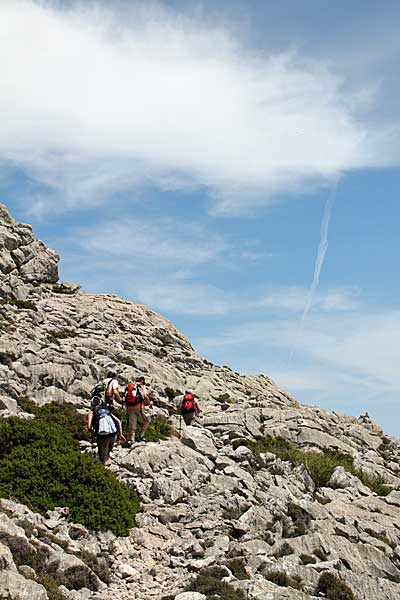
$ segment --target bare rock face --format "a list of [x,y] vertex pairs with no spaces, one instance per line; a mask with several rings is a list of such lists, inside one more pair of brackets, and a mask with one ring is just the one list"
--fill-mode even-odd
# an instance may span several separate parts
[[[170,421],[180,436],[166,441],[114,448],[112,472],[141,495],[142,512],[137,517],[138,526],[125,538],[91,532],[69,521],[61,509],[43,517],[10,500],[0,500],[0,598],[20,599],[16,590],[26,590],[24,598],[47,599],[46,590],[37,582],[28,565],[17,565],[5,541],[11,536],[35,548],[48,544],[47,560],[57,562],[62,570],[79,564],[83,550],[104,558],[106,548],[111,580],[106,585],[99,581],[97,591],[62,589],[66,598],[81,600],[171,600],[199,600],[205,595],[198,591],[185,591],[201,569],[216,566],[223,568],[223,580],[251,600],[311,600],[322,596],[316,592],[320,576],[327,570],[352,589],[356,600],[398,600],[400,581],[400,441],[384,435],[381,429],[365,417],[359,419],[310,406],[303,406],[266,376],[243,376],[226,367],[215,366],[198,355],[184,336],[169,321],[144,306],[110,295],[98,295],[82,292],[77,284],[58,282],[57,255],[35,239],[29,226],[16,223],[0,204],[0,415],[29,417],[20,407],[21,398],[28,397],[39,403],[72,402],[80,409],[87,409],[90,389],[111,370],[115,370],[122,385],[143,373],[147,378],[157,414]],[[244,438],[252,440],[265,436],[280,437],[301,449],[313,451],[315,456],[338,452],[351,456],[357,470],[385,480],[389,494],[382,497],[342,467],[337,467],[323,485],[310,476],[306,460],[297,465],[266,450],[256,455],[237,440]],[[204,413],[188,428],[180,421],[174,400],[188,388],[194,389]],[[95,454],[95,449],[83,442],[82,451]]]
[[0,296],[8,297],[23,301],[28,297],[34,286],[41,284],[54,283],[58,281],[58,269],[57,265],[59,258],[56,253],[34,238],[31,226],[15,222],[9,214],[5,206],[0,204],[0,272],[2,276],[0,282]]

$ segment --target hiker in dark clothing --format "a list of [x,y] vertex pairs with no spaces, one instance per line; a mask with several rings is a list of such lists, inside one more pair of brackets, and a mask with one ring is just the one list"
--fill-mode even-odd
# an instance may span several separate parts
[[122,443],[126,442],[126,439],[122,432],[122,425],[120,420],[112,414],[111,408],[101,403],[100,398],[96,398],[94,404],[88,414],[88,420],[87,424],[89,430],[94,432],[96,436],[99,458],[102,463],[106,466],[111,465],[110,453],[112,450],[118,434]]
[[195,416],[200,414],[201,410],[198,401],[195,396],[192,390],[186,390],[183,396],[180,409],[182,418],[187,426],[191,425],[192,422]]

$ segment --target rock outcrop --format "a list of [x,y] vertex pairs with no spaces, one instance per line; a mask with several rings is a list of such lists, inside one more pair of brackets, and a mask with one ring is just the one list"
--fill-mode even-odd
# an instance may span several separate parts
[[[147,308],[111,295],[95,295],[81,291],[77,284],[58,282],[57,254],[34,239],[31,227],[14,222],[4,206],[0,206],[0,415],[28,417],[19,404],[25,396],[41,404],[52,401],[72,403],[85,410],[90,388],[111,369],[125,382],[140,373],[147,376],[157,412],[179,429],[173,397],[191,387],[199,397],[204,416],[191,427],[183,426],[181,438],[114,450],[112,470],[141,496],[142,510],[137,519],[138,525],[127,538],[95,533],[68,522],[63,508],[43,517],[8,499],[0,501],[0,598],[45,600],[49,595],[26,565],[18,564],[10,538],[46,556],[68,580],[69,568],[77,568],[92,585],[73,591],[66,585],[62,590],[67,598],[108,600],[155,599],[200,600],[204,595],[184,590],[197,573],[209,565],[222,567],[231,586],[253,600],[308,600],[319,597],[316,592],[321,573],[330,572],[352,589],[356,600],[396,600],[400,593],[400,441],[384,435],[381,429],[367,418],[357,418],[302,405],[264,376],[242,376],[227,367],[216,366],[200,357],[169,321]],[[355,475],[338,466],[324,487],[316,484],[304,465],[282,460],[272,452],[257,454],[235,442],[239,438],[253,439],[266,435],[283,438],[297,447],[317,452],[336,451],[350,455],[358,471],[383,478],[390,493],[381,497]],[[82,451],[96,454],[90,443],[82,442]],[[106,562],[107,578],[101,576],[100,559]]]

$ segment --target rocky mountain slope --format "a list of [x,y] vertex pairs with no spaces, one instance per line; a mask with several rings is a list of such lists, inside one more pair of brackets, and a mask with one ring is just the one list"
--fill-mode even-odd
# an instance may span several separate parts
[[[351,589],[356,600],[394,600],[400,597],[400,442],[387,436],[367,418],[356,418],[302,405],[264,376],[242,376],[225,366],[216,366],[197,355],[188,341],[164,318],[145,307],[111,295],[96,295],[80,291],[78,284],[58,282],[57,254],[35,239],[30,226],[14,222],[5,207],[0,205],[0,415],[28,417],[21,407],[21,398],[31,398],[40,404],[52,401],[73,403],[80,408],[87,408],[88,391],[112,368],[123,382],[145,373],[156,406],[154,411],[180,428],[171,392],[193,387],[200,400],[204,413],[193,427],[183,427],[182,436],[157,443],[139,444],[130,449],[116,447],[112,468],[119,478],[141,494],[142,510],[128,538],[118,538],[109,533],[96,534],[68,521],[66,510],[60,509],[41,517],[13,500],[3,499],[0,506],[0,598],[44,600],[50,596],[44,587],[36,582],[31,567],[18,565],[11,546],[1,542],[8,536],[29,548],[45,547],[47,564],[56,561],[62,574],[78,568],[88,576],[63,587],[64,597],[80,599],[158,599],[201,600],[206,595],[183,592],[207,566],[222,567],[218,576],[252,600],[307,600],[320,597],[352,599],[343,592],[328,592],[320,584],[322,573],[331,573]],[[311,476],[305,449],[323,456],[345,454],[353,459],[353,474],[338,466],[324,485]],[[278,451],[245,446],[239,439],[254,440],[267,436],[280,437],[302,452],[299,460],[283,460]],[[386,495],[378,495],[373,484],[377,475],[386,485]],[[96,576],[102,561],[107,563],[105,583]],[[94,453],[89,443],[82,443],[82,451]],[[92,576],[90,589],[85,585]]]

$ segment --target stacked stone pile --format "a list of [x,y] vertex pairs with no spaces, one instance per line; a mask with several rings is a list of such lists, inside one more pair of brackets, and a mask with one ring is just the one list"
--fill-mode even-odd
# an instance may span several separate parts
[[[264,376],[245,377],[226,367],[218,367],[200,357],[169,321],[143,306],[109,295],[95,295],[81,291],[77,284],[58,282],[57,255],[35,239],[29,227],[14,222],[5,208],[0,206],[0,415],[28,417],[19,404],[25,396],[42,403],[53,401],[74,403],[78,408],[87,408],[88,390],[112,368],[123,382],[145,373],[158,410],[179,430],[172,396],[191,387],[198,396],[205,414],[194,427],[183,427],[182,438],[114,449],[112,471],[141,495],[142,507],[137,526],[126,539],[107,534],[97,535],[69,522],[63,508],[42,517],[7,499],[0,502],[0,598],[46,600],[47,592],[29,566],[19,564],[17,539],[35,552],[40,546],[46,563],[55,565],[65,597],[78,600],[153,600],[157,599],[202,600],[201,595],[180,596],[199,571],[212,565],[224,568],[227,581],[251,600],[309,600],[315,597],[320,574],[330,571],[353,590],[355,600],[394,600],[400,597],[400,441],[386,436],[373,422],[302,405]],[[355,468],[383,477],[392,491],[385,498],[374,493],[355,476],[338,466],[326,486],[317,488],[304,465],[293,466],[270,452],[255,456],[250,449],[234,442],[239,438],[253,439],[264,435],[279,436],[304,449],[340,451],[353,457]],[[106,560],[107,582],[99,579],[98,564]],[[73,592],[72,570],[82,573]],[[89,443],[82,442],[82,451],[96,453]]]

